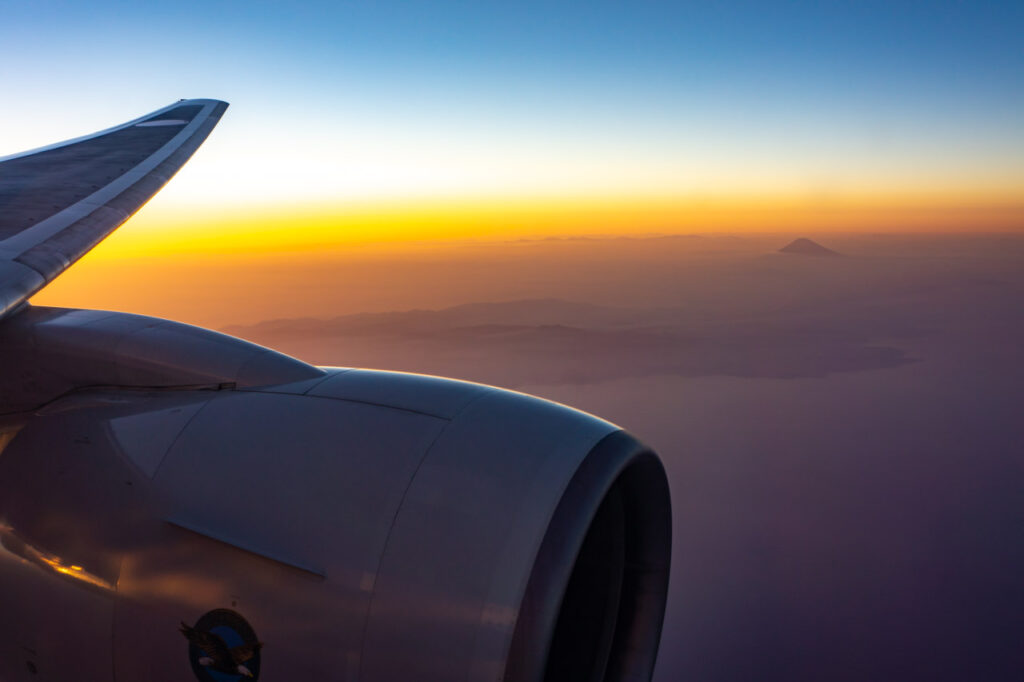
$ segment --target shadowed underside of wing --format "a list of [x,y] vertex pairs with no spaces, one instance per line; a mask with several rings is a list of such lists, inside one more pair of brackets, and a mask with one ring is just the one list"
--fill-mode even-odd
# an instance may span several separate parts
[[0,318],[33,295],[127,220],[181,168],[217,124],[228,104],[217,100],[195,99],[180,101],[138,119],[92,135],[0,159]]

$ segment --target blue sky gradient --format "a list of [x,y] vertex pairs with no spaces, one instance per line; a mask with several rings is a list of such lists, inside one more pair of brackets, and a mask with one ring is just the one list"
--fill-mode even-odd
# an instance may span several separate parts
[[[182,97],[219,97],[233,103],[227,119],[210,144],[217,163],[175,194],[183,201],[244,201],[252,194],[279,200],[395,196],[608,191],[667,193],[871,192],[879,184],[926,192],[967,185],[1007,196],[1024,191],[1024,109],[1024,4],[1002,2],[565,3],[391,2],[350,3],[192,2],[157,3],[0,2],[0,77],[7,101],[0,138],[1,155],[108,126]],[[257,156],[292,171],[294,184],[255,180],[251,169]],[[245,177],[237,186],[208,189],[213,175]],[[373,180],[358,179],[361,166]]]

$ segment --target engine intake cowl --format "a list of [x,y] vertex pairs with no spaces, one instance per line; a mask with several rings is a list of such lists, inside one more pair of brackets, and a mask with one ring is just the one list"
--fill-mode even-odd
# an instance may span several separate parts
[[283,386],[213,391],[104,390],[70,395],[23,422],[0,454],[0,600],[9,614],[0,624],[0,642],[32,642],[33,661],[22,661],[19,647],[0,655],[0,678],[32,666],[60,678],[191,680],[189,646],[178,631],[179,623],[199,623],[204,614],[236,612],[266,646],[258,664],[265,679],[584,681],[649,679],[654,666],[666,597],[670,550],[670,502],[664,470],[655,454],[609,422],[548,401],[479,385],[414,375],[356,370],[329,370],[320,377]]

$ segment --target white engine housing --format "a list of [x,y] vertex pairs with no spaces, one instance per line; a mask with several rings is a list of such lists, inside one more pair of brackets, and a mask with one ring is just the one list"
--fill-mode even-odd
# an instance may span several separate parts
[[[228,337],[173,323],[153,344],[108,341],[122,330],[146,328],[139,317],[104,313],[109,336],[86,351],[51,329],[77,311],[33,311],[3,324],[40,325],[28,354],[50,358],[45,374],[75,385],[0,425],[0,648],[0,680],[135,679],[175,681],[191,679],[189,646],[176,629],[217,608],[242,614],[265,646],[257,673],[269,680],[649,680],[656,656],[667,590],[671,536],[668,486],[658,457],[616,426],[565,406],[492,387],[409,374],[343,369],[321,370]],[[141,367],[138,357],[175,357],[137,382],[124,367]],[[104,326],[91,317],[92,339],[103,337]],[[242,380],[242,368],[275,383]],[[135,348],[132,364],[111,350]],[[121,374],[99,380],[101,364]],[[188,337],[188,352],[169,353]],[[6,349],[5,363],[16,362],[16,352]],[[204,340],[218,357],[203,356]]]

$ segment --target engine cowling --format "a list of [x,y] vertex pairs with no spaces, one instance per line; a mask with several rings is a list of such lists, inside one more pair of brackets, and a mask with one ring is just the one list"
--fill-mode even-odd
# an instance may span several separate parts
[[246,672],[267,679],[405,680],[629,680],[650,678],[656,656],[667,589],[671,533],[668,486],[658,457],[627,433],[607,422],[555,403],[476,384],[399,373],[330,369],[284,384],[195,388],[109,387],[74,390],[27,415],[11,418],[0,433],[0,624],[0,679],[64,680],[69,679],[241,679],[211,675],[211,657],[181,636],[181,624],[218,633],[231,647],[256,637],[264,647],[246,661]]

